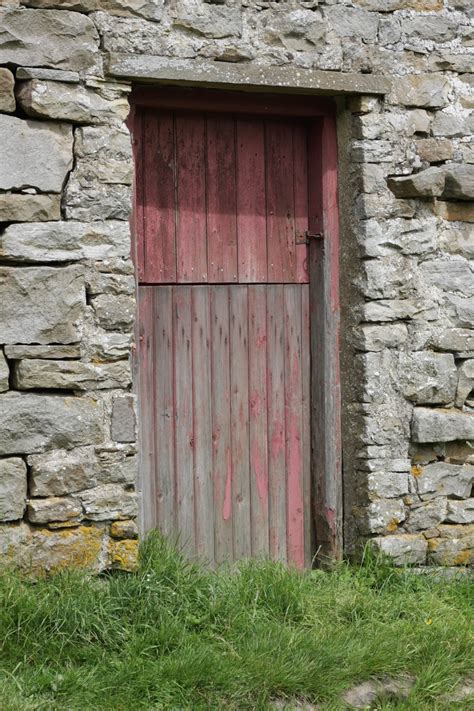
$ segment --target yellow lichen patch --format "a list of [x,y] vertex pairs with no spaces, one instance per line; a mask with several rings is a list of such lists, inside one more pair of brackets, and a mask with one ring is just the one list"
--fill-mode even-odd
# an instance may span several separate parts
[[416,477],[420,477],[422,475],[423,471],[423,467],[422,467],[419,465],[415,465],[411,467],[411,471],[412,475]]
[[129,539],[138,537],[138,528],[136,522],[133,520],[121,520],[112,522],[110,529],[110,533],[112,537],[120,539]]
[[42,535],[50,538],[48,548],[51,556],[51,560],[48,569],[52,571],[69,568],[97,569],[102,546],[103,530],[95,527],[81,526],[73,529],[64,529],[56,531],[41,531]]
[[428,540],[428,551],[435,551],[438,547],[442,539],[438,538],[433,538]]
[[386,527],[387,531],[392,532],[396,531],[398,527],[399,523],[398,519],[392,518]]
[[110,540],[108,548],[110,557],[110,563],[112,567],[131,572],[136,570],[138,562],[138,541],[135,539],[125,539],[123,540]]
[[453,564],[456,565],[464,565],[469,563],[470,561],[470,555],[471,551],[467,550],[464,550],[457,554],[453,560]]

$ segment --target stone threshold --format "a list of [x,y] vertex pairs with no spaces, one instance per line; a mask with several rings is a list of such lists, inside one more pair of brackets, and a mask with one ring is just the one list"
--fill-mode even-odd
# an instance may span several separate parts
[[335,95],[350,95],[361,94],[383,95],[390,90],[391,80],[381,75],[345,73],[288,67],[261,66],[253,64],[232,64],[191,59],[176,59],[172,60],[156,56],[112,53],[108,55],[106,73],[114,78],[139,82],[153,82],[163,84],[178,84],[182,86],[197,86],[246,90],[248,91]]

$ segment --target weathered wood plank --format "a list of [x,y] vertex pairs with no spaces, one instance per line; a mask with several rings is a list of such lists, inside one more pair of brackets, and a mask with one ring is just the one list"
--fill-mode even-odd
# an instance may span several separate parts
[[266,365],[267,359],[266,285],[253,285],[248,287],[249,371],[249,430],[251,493],[251,507],[252,555],[258,557],[268,557],[269,553],[268,483],[267,399]]
[[267,395],[268,417],[268,437],[269,443],[268,452],[269,486],[269,537],[270,555],[272,559],[286,561],[287,557],[286,539],[287,535],[286,518],[286,471],[285,448],[284,353],[284,298],[282,285],[267,285]]
[[177,206],[176,229],[177,255],[177,282],[182,283],[198,283],[207,281],[206,203],[205,186],[205,122],[204,117],[192,115],[177,115],[175,119],[175,130],[177,173]]
[[175,405],[176,427],[175,437],[176,487],[176,515],[179,532],[179,544],[186,553],[192,557],[195,553],[194,450],[193,409],[192,352],[191,293],[192,287],[181,286],[173,288],[174,332],[175,386]]
[[214,508],[214,525],[215,563],[219,564],[234,559],[233,548],[233,525],[231,427],[230,340],[229,311],[229,286],[214,286],[211,291],[211,351],[212,373],[212,434],[213,456]]
[[294,282],[296,278],[295,233],[293,174],[293,135],[292,126],[287,123],[272,121],[266,121],[265,126],[265,159],[266,181],[267,245],[268,271],[268,281],[275,283]]
[[302,402],[303,421],[302,436],[303,460],[303,491],[304,513],[304,535],[305,567],[310,568],[312,564],[312,559],[314,552],[314,537],[312,513],[311,466],[311,412],[310,408],[311,378],[310,333],[309,292],[309,285],[305,284],[302,288],[301,299],[301,328],[302,340],[301,344]]
[[262,121],[238,120],[236,124],[237,218],[238,252],[238,277],[240,283],[267,282],[267,256],[265,202],[265,161],[264,130]]
[[212,563],[214,559],[214,519],[212,465],[212,424],[211,401],[210,313],[209,294],[211,286],[194,286],[192,291],[192,359],[193,397],[194,466],[196,552],[199,558]]
[[233,119],[220,117],[207,119],[207,159],[206,174],[207,196],[207,233],[209,282],[238,282],[237,250],[236,180],[235,149],[235,123]]
[[286,457],[287,495],[287,553],[288,563],[299,568],[304,567],[304,513],[303,490],[303,448],[302,444],[303,434],[302,382],[301,365],[302,354],[301,349],[302,340],[301,327],[301,285],[284,285],[285,352],[285,435]]
[[249,557],[251,552],[250,478],[249,465],[249,435],[248,416],[249,408],[248,375],[248,307],[247,286],[237,286],[230,289],[230,334],[231,388],[232,482],[233,516],[233,535],[234,555],[236,559]]
[[305,237],[308,229],[308,179],[307,164],[308,160],[307,153],[307,129],[305,124],[298,123],[293,126],[293,174],[295,217],[296,251],[296,281],[299,283],[309,283],[308,262],[308,247],[304,242]]

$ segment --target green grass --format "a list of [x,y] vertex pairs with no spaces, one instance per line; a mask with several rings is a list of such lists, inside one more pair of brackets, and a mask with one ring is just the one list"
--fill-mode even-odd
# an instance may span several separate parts
[[270,709],[272,699],[306,699],[321,703],[323,709],[342,709],[341,691],[374,675],[412,673],[418,681],[408,701],[382,705],[380,709],[468,709],[468,705],[443,704],[441,697],[474,669],[474,585],[465,578],[446,582],[404,571],[396,571],[379,561],[367,561],[360,567],[345,565],[330,573],[315,571],[301,574],[270,563],[244,563],[235,569],[210,572],[188,564],[154,535],[143,546],[139,573],[94,577],[71,571],[35,581],[7,572],[0,581],[0,711],[48,711],[160,709]]

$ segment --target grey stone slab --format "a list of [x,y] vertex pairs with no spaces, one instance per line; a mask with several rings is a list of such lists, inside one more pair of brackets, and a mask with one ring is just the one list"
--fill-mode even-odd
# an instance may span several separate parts
[[111,436],[114,441],[124,443],[136,441],[136,427],[135,404],[135,398],[130,395],[114,397],[112,411],[111,432]]
[[98,443],[103,439],[103,414],[102,407],[98,401],[87,397],[65,397],[61,396],[11,392],[0,396],[0,454],[5,455],[21,453],[27,454],[60,448],[68,449],[82,445]]
[[396,386],[405,397],[416,404],[446,404],[454,402],[458,377],[454,358],[452,354],[433,353],[428,351],[404,353],[398,354],[395,376]]
[[33,358],[56,359],[76,359],[80,357],[81,353],[79,345],[53,345],[49,346],[31,345],[27,346],[23,345],[7,345],[4,350],[8,359],[17,360]]
[[11,71],[7,68],[1,67],[0,70],[0,111],[8,113],[15,111],[16,105],[14,90],[14,77]]
[[0,459],[0,521],[14,521],[22,518],[26,506],[27,484],[27,471],[25,462],[20,458],[12,458]]
[[29,499],[27,509],[27,516],[29,521],[36,524],[42,524],[56,521],[61,522],[79,521],[82,513],[82,507],[80,502],[71,497],[52,497],[44,499]]
[[448,104],[450,85],[449,79],[441,74],[410,74],[406,76],[398,77],[393,83],[393,89],[389,97],[392,103],[423,108],[442,108]]
[[412,437],[415,442],[446,442],[458,440],[474,440],[474,414],[461,412],[454,409],[435,409],[418,407],[414,409],[412,425]]
[[118,54],[111,54],[107,66],[107,73],[118,78],[140,81],[202,86],[207,85],[216,87],[265,91],[285,90],[292,93],[357,94],[384,94],[389,90],[390,82],[386,77],[364,74],[346,74],[288,67],[270,67],[247,64],[243,65],[224,65],[196,60],[168,59],[154,56]]
[[121,388],[127,387],[131,383],[130,368],[126,361],[103,364],[86,363],[75,360],[64,361],[43,359],[43,360],[27,359],[15,363],[14,376],[15,387],[20,390],[42,389],[90,390]]
[[71,266],[60,269],[45,267],[30,268],[0,267],[0,276],[0,342],[7,344],[28,344],[73,343],[80,340],[81,326],[85,305],[84,271],[81,266]]
[[0,222],[29,222],[59,220],[61,216],[61,212],[60,207],[61,199],[59,194],[33,194],[11,193],[0,193]]
[[452,500],[448,501],[448,506],[446,520],[449,523],[464,524],[474,524],[474,497],[463,501]]
[[84,512],[84,518],[95,521],[110,520],[133,517],[137,515],[137,505],[136,494],[133,492],[125,491],[122,486],[115,484],[107,484],[85,491],[79,492],[77,495],[82,504]]
[[118,257],[128,257],[130,253],[130,229],[128,223],[121,221],[106,221],[84,222],[63,221],[10,225],[0,236],[0,255],[3,259],[18,262],[59,262],[84,259],[91,260],[102,260]]
[[2,167],[0,174],[0,189],[4,190],[28,188],[35,188],[41,191],[57,193],[61,191],[66,176],[72,165],[72,151],[73,139],[71,126],[66,124],[25,120],[12,116],[0,115],[0,163]]
[[395,565],[407,565],[419,564],[424,565],[426,561],[428,543],[422,534],[398,534],[375,538],[373,543],[380,551],[391,558]]
[[29,7],[49,9],[71,10],[89,13],[95,11],[102,10],[114,15],[132,16],[136,15],[155,22],[160,21],[163,13],[164,0],[23,0],[22,4]]
[[78,72],[49,69],[41,67],[19,67],[16,72],[16,79],[20,80],[37,79],[51,81],[56,81],[64,83],[79,83],[80,79],[80,76]]
[[82,14],[63,10],[43,10],[9,9],[0,9],[0,62],[33,67],[46,67],[78,71],[97,69],[100,56],[98,49],[99,37],[95,26],[87,16]]
[[6,392],[9,388],[9,377],[10,373],[8,364],[2,351],[0,349],[0,392]]

